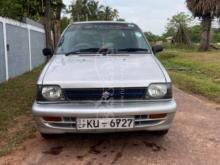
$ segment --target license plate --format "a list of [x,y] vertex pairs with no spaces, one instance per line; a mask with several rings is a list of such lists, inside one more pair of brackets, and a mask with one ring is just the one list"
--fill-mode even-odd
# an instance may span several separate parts
[[78,118],[77,121],[77,129],[82,130],[99,129],[122,129],[133,128],[134,126],[134,118]]

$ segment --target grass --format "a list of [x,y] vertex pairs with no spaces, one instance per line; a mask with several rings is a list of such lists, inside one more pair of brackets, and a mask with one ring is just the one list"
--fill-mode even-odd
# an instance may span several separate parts
[[175,85],[181,89],[186,91],[204,96],[211,100],[216,101],[214,102],[220,103],[220,51],[200,52],[190,49],[191,50],[179,49],[168,49],[158,55],[160,60],[165,66],[169,71],[172,79]]
[[35,85],[40,72],[42,68],[42,66],[36,69],[31,72],[26,73],[21,76],[12,79],[7,82],[0,84],[0,156],[2,156],[14,149],[14,148],[26,138],[30,137],[33,133],[35,129],[33,121],[31,119],[31,109],[33,102],[35,98],[36,89]]

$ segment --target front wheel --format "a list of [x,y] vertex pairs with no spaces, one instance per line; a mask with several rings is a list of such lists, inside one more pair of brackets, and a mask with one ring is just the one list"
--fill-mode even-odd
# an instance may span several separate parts
[[170,130],[163,130],[159,131],[154,131],[150,132],[154,135],[159,136],[165,136],[168,132]]

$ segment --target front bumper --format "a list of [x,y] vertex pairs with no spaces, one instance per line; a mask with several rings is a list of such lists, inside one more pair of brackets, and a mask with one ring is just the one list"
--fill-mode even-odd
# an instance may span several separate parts
[[[33,115],[37,123],[38,128],[41,133],[50,134],[75,133],[91,133],[108,132],[131,131],[135,131],[146,130],[151,131],[166,130],[170,128],[172,122],[175,115],[176,109],[176,104],[175,100],[167,100],[165,101],[159,101],[145,102],[141,101],[137,102],[115,102],[106,104],[94,103],[82,103],[44,104],[34,103],[32,110]],[[114,129],[82,130],[77,130],[76,125],[76,118],[104,118],[107,117],[111,118],[116,117],[135,117],[135,124],[134,128],[130,129]],[[55,116],[62,117],[63,121],[59,122],[47,122],[43,120],[43,116]],[[164,118],[156,119],[149,119],[147,116],[151,114],[160,114],[165,113],[168,115]]]

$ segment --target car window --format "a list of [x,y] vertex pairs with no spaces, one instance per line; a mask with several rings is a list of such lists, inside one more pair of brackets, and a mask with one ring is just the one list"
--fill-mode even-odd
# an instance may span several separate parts
[[[142,32],[140,31],[138,27],[134,26],[130,26],[126,24],[121,25],[115,24],[80,24],[78,25],[71,25],[65,32],[61,38],[57,50],[57,54],[65,54],[71,52],[83,50],[89,50],[85,53],[94,53],[94,48],[101,49],[109,49],[114,50],[114,53],[127,53],[126,50],[130,53],[136,53],[134,54],[143,53],[149,53],[150,49],[148,44],[145,39]],[[90,52],[92,47],[93,52]],[[123,49],[125,51],[119,51]]]

